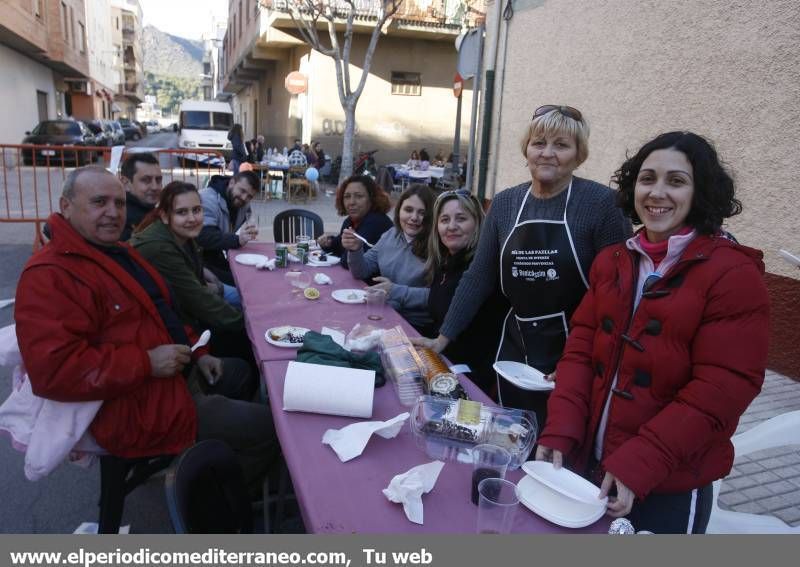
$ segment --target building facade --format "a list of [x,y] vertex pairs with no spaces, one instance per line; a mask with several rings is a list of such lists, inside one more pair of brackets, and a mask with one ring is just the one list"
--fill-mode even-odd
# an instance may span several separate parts
[[0,84],[0,100],[13,101],[3,113],[4,125],[0,132],[0,143],[19,143],[27,131],[31,130],[40,120],[79,115],[92,106],[89,81],[89,64],[87,50],[84,0],[20,0],[3,2],[0,11],[0,67],[3,71],[4,79]]
[[800,136],[800,11],[795,0],[744,3],[710,0],[663,2],[655,0],[609,0],[604,2],[516,0],[512,19],[501,17],[506,3],[494,0],[487,9],[487,59],[496,76],[485,192],[488,196],[530,178],[519,151],[519,140],[535,108],[543,104],[567,104],[581,109],[591,125],[590,156],[576,174],[606,183],[629,153],[659,133],[672,130],[690,130],[710,138],[735,175],[738,196],[745,209],[725,226],[743,243],[764,251],[771,302],[770,368],[800,379],[800,271],[782,260],[777,251],[783,248],[800,254],[797,214],[798,140]]
[[108,0],[85,0],[90,89],[93,103],[92,118],[103,119],[111,119],[114,92],[117,81],[117,54],[112,42],[111,7]]
[[144,100],[144,81],[142,45],[142,10],[138,0],[111,0],[111,31],[113,48],[116,54],[116,76],[113,112],[115,118],[127,118],[133,120],[136,116],[136,109]]
[[[457,61],[455,42],[464,25],[474,24],[482,15],[482,2],[474,4],[477,8],[466,17],[465,3],[460,0],[407,0],[385,28],[373,58],[369,76],[357,107],[354,152],[378,149],[376,157],[380,163],[406,161],[411,150],[426,148],[432,157],[439,151],[448,156],[453,144],[457,102],[452,90]],[[320,141],[326,152],[334,156],[340,154],[344,127],[344,115],[339,99],[333,59],[310,48],[301,38],[288,13],[285,1],[230,0],[227,32],[224,37],[222,67],[223,91],[233,95],[232,105],[236,121],[241,123],[247,137],[263,134],[269,146],[281,148],[290,145],[294,138]],[[350,64],[351,81],[357,85],[370,36],[375,24],[373,2],[364,2],[355,24]],[[286,75],[299,70],[308,80],[307,92],[299,95],[291,95],[284,86]],[[466,88],[462,102],[461,141],[465,145],[468,135],[472,93]]]

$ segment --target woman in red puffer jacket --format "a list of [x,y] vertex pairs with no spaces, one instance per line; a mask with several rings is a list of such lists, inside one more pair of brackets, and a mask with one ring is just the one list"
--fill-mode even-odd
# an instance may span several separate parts
[[548,417],[535,458],[565,465],[601,484],[601,497],[609,495],[608,514],[628,517],[636,529],[660,533],[704,533],[710,513],[713,481],[729,474],[733,460],[731,437],[742,414],[761,389],[767,360],[768,298],[763,279],[762,252],[740,245],[720,229],[724,219],[739,213],[742,205],[734,196],[733,181],[722,166],[713,147],[704,138],[689,132],[670,132],[647,143],[616,172],[614,180],[619,188],[618,203],[635,224],[645,225],[629,241],[603,249],[592,265],[589,290],[574,315],[564,353],[557,367],[557,384],[548,404]]

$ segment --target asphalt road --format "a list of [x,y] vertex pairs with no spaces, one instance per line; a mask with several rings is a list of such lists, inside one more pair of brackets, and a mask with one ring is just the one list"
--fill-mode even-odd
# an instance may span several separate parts
[[[83,522],[96,522],[98,517],[99,481],[99,466],[85,469],[69,464],[63,464],[47,477],[35,482],[28,481],[23,474],[24,455],[11,447],[7,436],[0,438],[0,499],[0,533],[71,533]],[[162,478],[158,477],[133,491],[126,500],[123,525],[130,524],[132,533],[171,533],[172,529],[165,502]],[[25,263],[32,253],[32,226],[27,224],[0,224],[0,300],[14,298],[17,282]],[[147,137],[134,144],[140,147],[174,147],[177,137],[175,133],[159,133]],[[0,402],[7,398],[11,389],[11,369],[0,367]],[[13,323],[13,306],[0,308],[0,328]]]

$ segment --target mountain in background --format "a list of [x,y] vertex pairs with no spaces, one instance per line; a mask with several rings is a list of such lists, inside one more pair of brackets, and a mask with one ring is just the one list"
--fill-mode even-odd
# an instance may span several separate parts
[[152,26],[146,26],[143,31],[143,43],[142,47],[144,59],[143,65],[145,72],[163,76],[182,77],[199,80],[199,76],[202,72],[203,41],[183,38],[165,33]]
[[163,32],[152,26],[146,26],[143,31],[143,64],[145,76],[145,95],[155,95],[164,116],[177,114],[180,104],[184,100],[197,99],[201,97],[200,76],[203,70],[202,60],[203,56],[203,42],[179,37]]

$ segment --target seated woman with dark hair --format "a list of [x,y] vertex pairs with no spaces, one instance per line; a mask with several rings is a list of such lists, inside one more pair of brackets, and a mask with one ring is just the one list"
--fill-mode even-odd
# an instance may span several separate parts
[[431,229],[434,198],[429,186],[414,184],[402,193],[395,208],[394,226],[383,234],[373,248],[365,252],[363,242],[355,237],[351,228],[344,229],[341,239],[342,245],[348,252],[349,269],[352,275],[359,279],[373,278],[377,283],[374,287],[387,291],[387,302],[422,334],[429,332],[431,321],[427,306],[429,289],[425,281],[425,266],[428,237]]
[[430,157],[426,149],[424,148],[419,151],[419,166],[418,166],[420,170],[425,171],[429,169],[430,165]]
[[[245,360],[255,367],[255,362],[245,330],[242,311],[226,302],[219,287],[206,284],[203,275],[203,264],[200,249],[195,240],[203,225],[203,209],[196,186],[175,180],[162,189],[158,205],[139,225],[130,242],[159,272],[168,283],[175,296],[176,311],[184,323],[190,325],[199,332],[209,328],[212,332],[211,353],[217,356],[237,357]],[[256,373],[252,384],[248,384],[251,396],[257,385],[255,379]]]
[[646,144],[617,171],[613,180],[619,187],[618,202],[625,214],[642,227],[631,239],[603,249],[592,264],[589,289],[574,314],[563,355],[558,364],[556,385],[548,404],[548,415],[535,458],[566,465],[601,485],[601,496],[609,495],[608,514],[628,517],[636,529],[660,533],[705,533],[713,498],[712,482],[730,473],[734,454],[730,439],[743,412],[761,390],[767,358],[769,327],[769,302],[763,278],[762,252],[734,243],[722,230],[723,220],[741,212],[741,204],[734,196],[734,184],[708,140],[689,132],[664,133]]
[[342,246],[342,233],[347,229],[354,230],[371,244],[365,246],[365,251],[370,249],[392,225],[392,221],[387,215],[391,205],[387,194],[378,186],[373,178],[369,176],[354,175],[346,179],[337,190],[335,201],[337,212],[341,215],[346,215],[338,235],[324,234],[316,240],[324,251],[341,257],[341,264],[344,268],[348,267],[346,250]]

